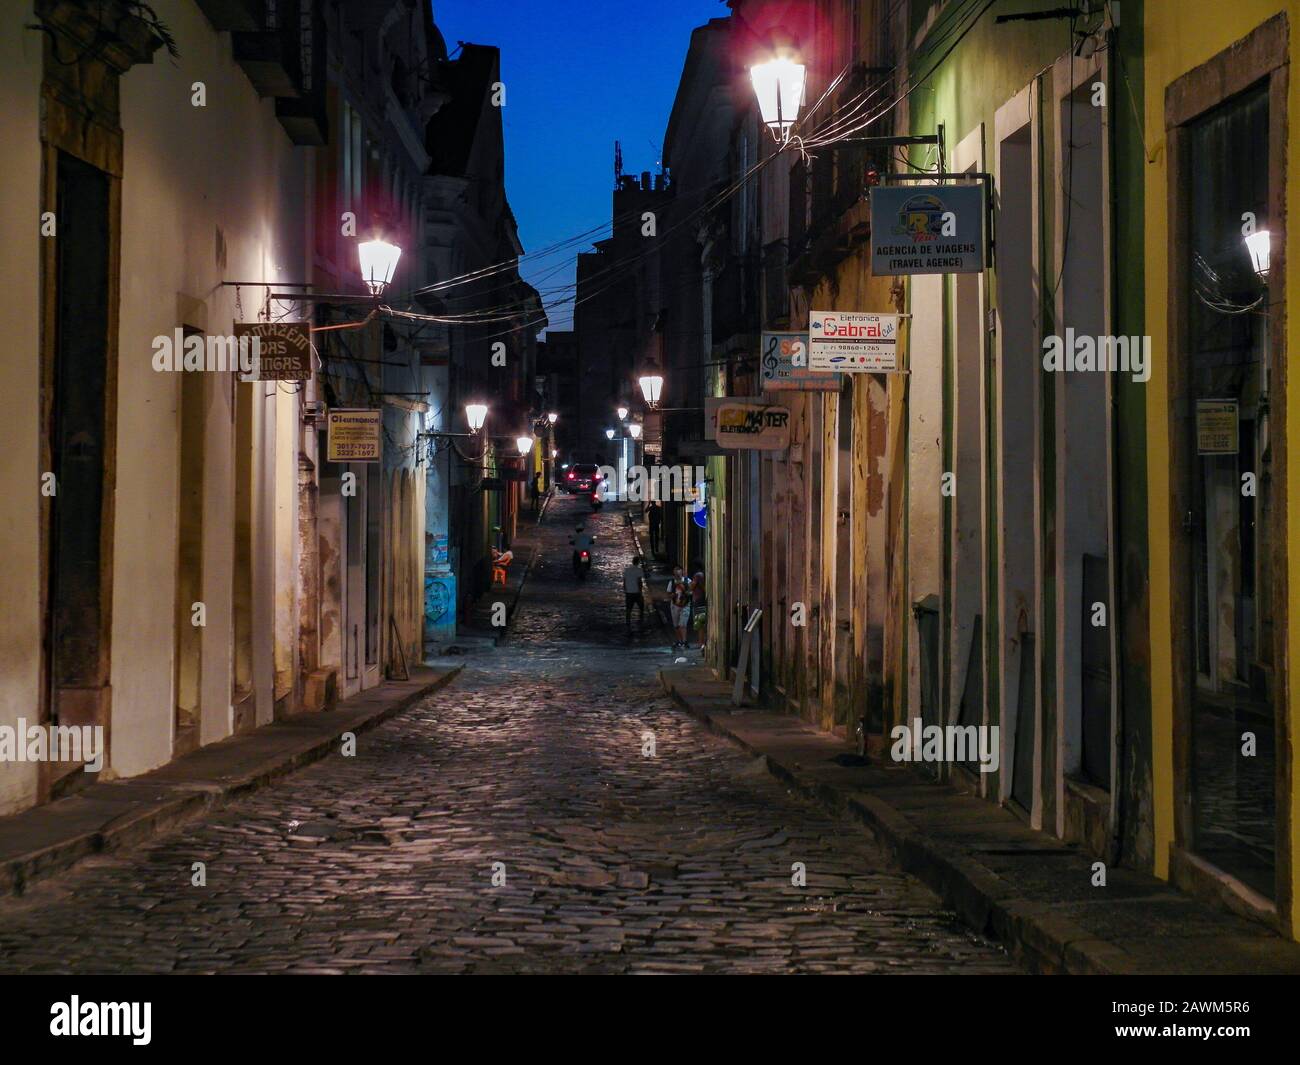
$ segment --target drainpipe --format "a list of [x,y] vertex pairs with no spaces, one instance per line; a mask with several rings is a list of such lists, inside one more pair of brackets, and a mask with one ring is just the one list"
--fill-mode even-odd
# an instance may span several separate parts
[[[1110,390],[1111,452],[1110,484],[1113,501],[1110,535],[1111,547],[1110,552],[1111,586],[1115,593],[1110,616],[1112,688],[1114,694],[1112,732],[1114,751],[1111,778],[1111,796],[1108,832],[1107,865],[1118,865],[1122,852],[1122,815],[1126,763],[1124,673],[1118,651],[1124,644],[1120,637],[1124,614],[1119,601],[1121,585],[1120,484],[1122,465],[1118,460],[1120,437],[1119,427],[1118,380],[1117,375]],[[1108,138],[1111,230],[1115,234],[1119,205],[1115,144],[1116,136],[1115,124],[1108,125]],[[1118,309],[1119,286],[1118,281],[1119,266],[1118,240],[1111,239],[1110,299],[1112,308]],[[1115,50],[1118,46],[1116,29],[1111,26],[1105,62],[1108,88],[1114,84]]]

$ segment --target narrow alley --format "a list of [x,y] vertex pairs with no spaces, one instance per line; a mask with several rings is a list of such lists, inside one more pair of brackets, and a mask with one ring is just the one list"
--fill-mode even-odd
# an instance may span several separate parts
[[[890,867],[859,827],[833,818],[788,793],[763,767],[674,707],[659,687],[656,672],[677,657],[651,615],[631,641],[624,634],[620,573],[635,550],[620,506],[591,515],[583,499],[560,496],[544,514],[539,556],[522,592],[511,633],[496,650],[472,654],[455,683],[360,739],[355,757],[332,756],[191,827],[124,854],[97,857],[0,904],[0,971],[33,973],[172,972],[388,973],[577,972],[608,973],[1008,973],[1017,971],[1000,949],[968,932],[925,886]],[[568,536],[579,522],[597,534],[594,571],[580,584],[571,572]],[[206,887],[191,886],[194,862],[205,865]],[[792,886],[795,862],[806,869],[806,887]]]

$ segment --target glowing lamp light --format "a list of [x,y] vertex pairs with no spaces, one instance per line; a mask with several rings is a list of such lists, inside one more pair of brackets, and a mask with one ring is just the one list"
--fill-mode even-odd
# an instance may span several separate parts
[[663,384],[663,377],[656,374],[650,374],[639,377],[639,384],[643,393],[646,403],[653,409],[657,407],[659,402]]
[[531,436],[520,436],[516,438],[516,445],[521,457],[528,455],[533,445],[534,441]]
[[558,450],[553,448],[552,448],[550,452],[550,456],[553,461],[558,455]]
[[487,405],[478,403],[470,403],[465,406],[466,416],[470,431],[476,433],[481,430],[485,422],[488,411]]
[[797,118],[803,101],[806,73],[806,67],[787,56],[781,56],[750,67],[751,80],[754,88],[763,122],[780,138],[784,138]]
[[616,410],[616,412],[620,421],[626,421],[630,409],[625,406],[620,405]]
[[373,296],[379,297],[392,279],[401,254],[401,248],[380,239],[375,239],[358,244],[358,253],[362,277]]
[[1266,281],[1269,272],[1271,240],[1269,230],[1259,230],[1245,237],[1245,242],[1252,261],[1252,266],[1261,281]]
[[615,435],[615,430],[612,428],[606,428],[605,433],[608,440],[612,440]]
[[634,439],[640,439],[642,432],[642,425],[634,422],[635,423],[630,423],[628,428],[632,438]]
[[558,413],[554,412],[547,413],[547,419],[550,424],[553,425],[557,422],[558,418]]

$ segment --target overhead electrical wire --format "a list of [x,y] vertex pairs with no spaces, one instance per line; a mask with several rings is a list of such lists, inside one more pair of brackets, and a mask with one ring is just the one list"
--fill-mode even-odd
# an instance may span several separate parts
[[[672,224],[658,236],[665,237],[715,210],[736,194],[761,171],[788,150],[811,151],[847,141],[887,115],[930,78],[997,0],[960,0],[932,31],[926,46],[929,54],[948,45],[923,73],[910,72],[905,86],[899,86],[892,97],[872,110],[872,104],[895,85],[897,67],[876,84],[864,87],[842,104],[837,112],[804,134],[796,133],[784,141],[778,150],[755,163],[739,177]],[[580,296],[578,280],[535,292],[542,311],[530,316],[520,299],[460,312],[432,314],[382,307],[381,312],[408,320],[463,326],[512,325],[478,340],[492,339],[545,323],[549,318],[547,310],[571,305],[571,310],[609,290],[659,248],[654,244],[644,250],[624,257],[582,278]],[[484,267],[413,290],[397,302],[409,302],[416,296],[442,293],[505,273],[514,274],[507,282],[483,291],[443,298],[448,301],[467,302],[523,283],[517,272],[524,263],[535,263],[589,241],[593,234],[616,230],[617,223],[635,217],[637,209],[531,253]],[[793,127],[803,128],[852,68],[846,65]],[[569,267],[568,258],[547,270],[541,280],[549,279]],[[699,196],[710,191],[705,187],[690,194]]]

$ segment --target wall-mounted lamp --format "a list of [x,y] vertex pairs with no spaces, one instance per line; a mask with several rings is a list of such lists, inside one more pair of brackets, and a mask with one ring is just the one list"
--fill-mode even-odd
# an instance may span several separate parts
[[391,282],[401,255],[400,248],[380,238],[358,244],[358,254],[362,277],[372,296],[379,297]]
[[1245,237],[1245,242],[1251,258],[1253,268],[1262,283],[1266,283],[1269,271],[1271,242],[1269,230],[1259,230]]
[[664,381],[663,377],[657,374],[648,374],[639,377],[639,384],[646,402],[651,409],[656,409],[658,406]]
[[792,51],[784,49],[778,51],[770,60],[750,66],[750,74],[763,122],[778,140],[785,141],[791,127],[798,118],[800,108],[803,102],[806,77],[806,66],[796,60]]

